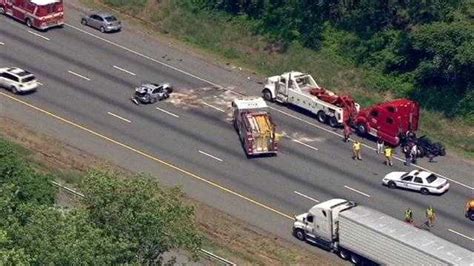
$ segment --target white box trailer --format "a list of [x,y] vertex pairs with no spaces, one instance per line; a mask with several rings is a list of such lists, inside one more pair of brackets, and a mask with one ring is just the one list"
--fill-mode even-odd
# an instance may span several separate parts
[[427,231],[415,227],[402,221],[370,208],[356,205],[351,202],[341,199],[333,199],[313,206],[308,213],[297,216],[293,229],[296,237],[313,242],[324,245],[336,252],[344,259],[350,259],[354,263],[359,263],[365,259],[379,264],[396,265],[467,265],[474,266],[474,253],[462,247],[438,237]]

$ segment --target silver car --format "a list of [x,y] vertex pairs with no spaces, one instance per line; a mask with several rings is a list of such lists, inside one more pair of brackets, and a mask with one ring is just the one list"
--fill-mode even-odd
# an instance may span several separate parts
[[121,21],[119,20],[113,15],[109,13],[101,12],[98,12],[82,17],[81,22],[81,24],[89,26],[95,28],[99,30],[103,33],[105,32],[120,31],[121,29]]

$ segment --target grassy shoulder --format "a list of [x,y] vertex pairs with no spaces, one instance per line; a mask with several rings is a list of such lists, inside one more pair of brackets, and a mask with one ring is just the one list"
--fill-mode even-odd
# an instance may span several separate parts
[[[374,103],[395,98],[406,90],[410,90],[410,85],[402,80],[364,69],[355,67],[352,63],[336,55],[335,50],[339,48],[337,42],[351,36],[338,36],[338,32],[329,29],[324,33],[328,36],[321,50],[317,52],[303,47],[297,42],[284,47],[277,42],[270,42],[264,37],[252,33],[253,26],[252,22],[241,18],[233,18],[220,14],[206,13],[196,10],[192,11],[182,6],[179,1],[164,0],[160,1],[139,0],[133,1],[105,0],[82,0],[86,5],[98,8],[112,8],[116,11],[132,16],[135,21],[156,32],[181,41],[194,48],[213,55],[222,61],[243,67],[248,70],[263,76],[272,75],[290,70],[297,70],[309,72],[316,78],[318,83],[340,93],[348,93],[354,96],[363,107]],[[426,134],[448,146],[448,152],[455,153],[469,159],[474,158],[474,121],[467,121],[460,119],[449,119],[440,113],[423,109],[421,124],[421,134]]]
[[[310,252],[284,240],[271,235],[238,219],[185,196],[183,196],[185,204],[194,208],[196,222],[199,230],[203,236],[202,247],[239,265],[336,265],[341,263],[328,256]],[[68,187],[76,189],[84,176],[85,172],[91,169],[111,170],[125,177],[132,177],[136,175],[118,166],[109,163],[88,153],[44,135],[30,129],[26,126],[10,119],[0,117],[0,141],[7,141],[13,144],[17,152],[34,165],[35,169],[43,173],[52,174],[58,182]],[[57,205],[73,207],[80,204],[77,197],[60,190],[56,199]]]

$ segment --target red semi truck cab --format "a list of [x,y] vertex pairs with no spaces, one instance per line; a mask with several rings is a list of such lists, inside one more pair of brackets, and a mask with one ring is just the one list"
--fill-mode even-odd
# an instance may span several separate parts
[[416,131],[418,128],[420,112],[420,108],[418,103],[407,99],[399,99],[393,101],[377,104],[361,110],[357,115],[355,121],[356,130],[359,135],[365,135],[367,134],[381,139],[393,146],[398,146],[400,143],[400,135],[405,133],[408,131]]
[[25,23],[28,27],[32,27],[41,30],[45,30],[52,27],[55,27],[64,25],[64,15],[63,0],[0,0],[0,14],[5,14]]

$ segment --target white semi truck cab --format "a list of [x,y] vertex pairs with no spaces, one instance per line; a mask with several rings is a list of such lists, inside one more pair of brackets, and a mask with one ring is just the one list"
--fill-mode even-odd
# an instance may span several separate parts
[[465,265],[474,266],[474,257],[473,252],[436,236],[429,232],[415,227],[400,220],[370,208],[358,205],[353,202],[342,199],[332,199],[313,206],[308,212],[296,216],[293,226],[293,233],[298,239],[313,242],[339,254],[342,259],[349,259],[355,264],[370,264],[374,263],[392,265]]

